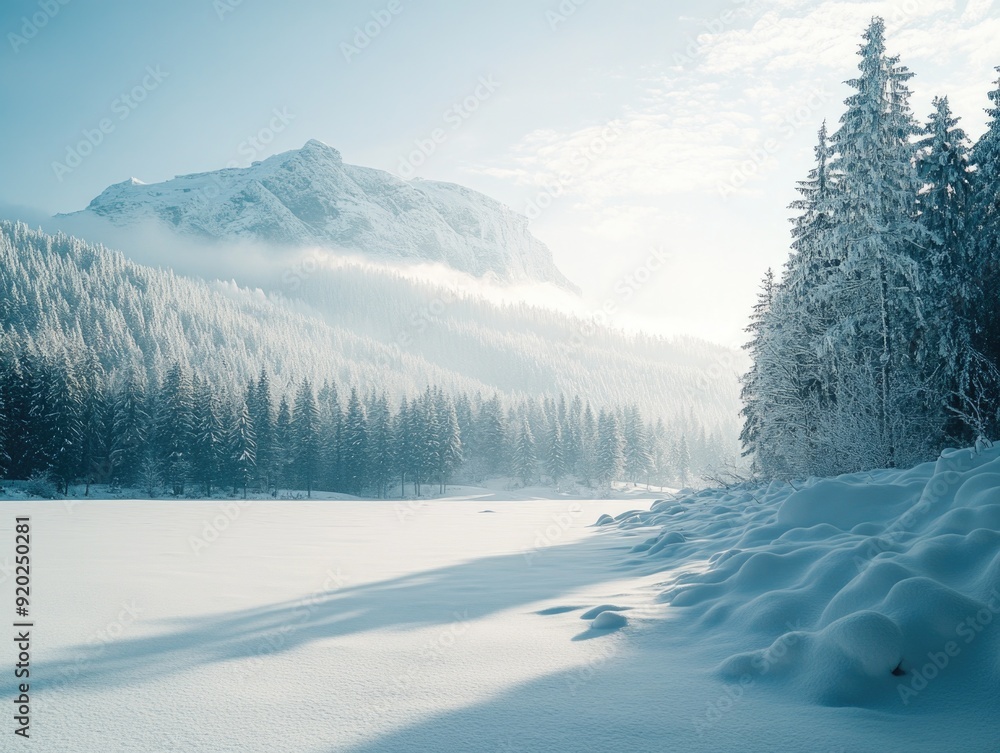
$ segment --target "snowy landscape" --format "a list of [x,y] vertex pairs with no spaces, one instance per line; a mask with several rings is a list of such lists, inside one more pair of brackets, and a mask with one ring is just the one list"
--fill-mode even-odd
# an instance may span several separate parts
[[[0,136],[0,623],[3,749],[60,753],[333,753],[610,751],[1000,752],[1000,57],[1000,11],[990,2],[725,1],[662,7],[534,0],[476,9],[361,0],[333,8],[184,0],[166,9],[25,0],[0,11],[11,77],[0,82],[6,101],[25,103]],[[84,39],[122,42],[81,57]],[[60,96],[41,104],[36,94],[58,81]]]

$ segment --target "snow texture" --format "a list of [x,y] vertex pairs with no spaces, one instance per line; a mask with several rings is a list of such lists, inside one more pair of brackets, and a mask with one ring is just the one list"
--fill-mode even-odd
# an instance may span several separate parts
[[[502,753],[556,751],[712,752],[995,751],[1000,711],[1000,449],[948,451],[924,466],[748,489],[687,491],[669,499],[578,502],[521,497],[471,487],[433,504],[365,501],[285,502],[4,502],[0,536],[10,537],[14,515],[32,515],[39,643],[33,659],[34,741],[46,753],[184,751],[191,753],[481,751]],[[2,578],[0,600],[12,599],[13,579]],[[591,524],[602,511],[616,522],[598,528]],[[11,678],[0,691],[13,698]]]
[[1000,448],[977,453],[973,450],[946,450],[937,461],[908,470],[881,471],[808,481],[795,485],[776,482],[759,490],[705,491],[657,504],[641,518],[645,525],[663,525],[662,534],[634,546],[631,551],[673,573],[668,587],[658,598],[673,607],[698,633],[740,635],[738,643],[757,647],[731,655],[718,665],[718,676],[731,684],[762,680],[818,705],[876,708],[895,711],[936,701],[996,697],[1000,668],[994,658],[1000,645],[994,623],[1000,619]]

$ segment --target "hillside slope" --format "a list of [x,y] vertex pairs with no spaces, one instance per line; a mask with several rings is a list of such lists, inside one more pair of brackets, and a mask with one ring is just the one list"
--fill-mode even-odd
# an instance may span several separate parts
[[[4,331],[56,345],[92,346],[110,370],[133,363],[161,373],[173,360],[193,365],[214,382],[241,386],[264,365],[284,384],[307,376],[319,384],[330,378],[365,389],[376,387],[397,394],[420,392],[429,384],[467,392],[500,393],[506,396],[579,394],[599,405],[636,403],[648,415],[679,423],[700,423],[705,430],[735,438],[738,399],[734,353],[702,342],[633,336],[598,327],[586,338],[578,338],[582,321],[555,312],[523,305],[497,305],[471,297],[464,298],[399,276],[352,266],[328,272],[321,286],[328,301],[325,310],[234,284],[194,280],[131,262],[118,252],[64,236],[49,236],[20,224],[0,223],[0,325]],[[414,312],[435,312],[434,316],[414,324]],[[447,296],[448,306],[436,307]]]

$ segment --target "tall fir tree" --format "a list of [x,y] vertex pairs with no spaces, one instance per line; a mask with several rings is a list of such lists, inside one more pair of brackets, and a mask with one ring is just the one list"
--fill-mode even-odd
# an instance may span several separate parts
[[112,477],[116,483],[127,486],[139,483],[142,469],[148,453],[147,443],[149,438],[150,422],[147,405],[145,376],[139,369],[132,367],[127,370],[114,393],[112,400],[114,408],[111,414],[110,438],[111,442],[110,456],[112,468]]
[[165,376],[159,391],[155,421],[155,450],[161,480],[167,484],[174,496],[184,495],[186,481],[190,473],[190,449],[193,439],[193,400],[191,379],[186,370],[176,363]]
[[829,167],[836,177],[832,203],[831,243],[844,254],[833,283],[832,302],[840,321],[826,333],[827,354],[842,382],[835,386],[837,410],[824,413],[825,425],[819,430],[828,445],[822,449],[846,470],[868,467],[893,467],[922,457],[928,425],[914,419],[922,386],[915,355],[920,350],[926,326],[920,306],[919,257],[929,238],[917,217],[917,178],[914,165],[915,149],[911,138],[920,132],[909,109],[909,70],[886,52],[884,20],[875,17],[864,35],[860,51],[859,76],[847,83],[856,90],[846,101],[847,109],[831,142],[837,155]]
[[975,351],[976,279],[975,237],[969,220],[972,208],[973,192],[968,140],[951,111],[947,97],[934,99],[934,110],[924,131],[925,137],[918,144],[918,172],[923,185],[920,194],[921,219],[930,236],[924,260],[925,314],[928,324],[922,364],[930,385],[922,411],[930,416],[940,412],[941,435],[937,441],[970,442],[986,429],[980,421],[982,395],[978,387],[986,383],[989,372],[985,359]]
[[320,455],[320,423],[319,410],[311,383],[303,379],[296,394],[291,420],[292,466],[294,478],[306,492],[307,497],[311,498],[319,471]]
[[598,417],[596,455],[596,475],[598,480],[604,488],[609,488],[622,477],[625,470],[625,439],[617,416],[614,411],[602,410]]
[[369,484],[369,432],[367,412],[356,388],[352,388],[347,405],[344,420],[344,433],[342,450],[343,456],[343,475],[344,489],[348,494],[361,495]]
[[[977,325],[974,339],[976,351],[984,356],[989,367],[994,370],[1000,367],[1000,320],[994,315],[1000,308],[1000,78],[988,95],[991,106],[986,109],[989,120],[987,129],[972,149],[973,181],[972,226],[976,238],[975,247],[976,263],[974,267],[974,279],[978,281],[975,296],[975,306]],[[987,404],[981,411],[985,435],[994,437],[1000,430],[1000,400],[996,399],[996,389],[991,385],[984,385],[977,390]]]
[[237,415],[228,439],[229,456],[233,473],[234,490],[241,487],[244,500],[248,495],[248,488],[256,476],[257,472],[257,439],[249,404],[245,401],[242,405]]
[[511,454],[513,475],[519,479],[524,487],[535,481],[538,463],[535,440],[526,415],[520,419]]

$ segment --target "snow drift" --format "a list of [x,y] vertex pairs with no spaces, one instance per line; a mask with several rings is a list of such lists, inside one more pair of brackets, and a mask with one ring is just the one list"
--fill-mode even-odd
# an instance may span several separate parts
[[632,556],[672,574],[659,598],[702,637],[742,649],[722,661],[716,671],[722,681],[740,685],[763,682],[819,705],[898,709],[936,698],[994,697],[1000,684],[1000,524],[1000,448],[982,450],[945,450],[937,461],[906,470],[886,470],[790,484],[776,482],[763,489],[708,490],[657,501],[649,511],[615,519],[622,529],[660,525],[661,533],[632,547]]

